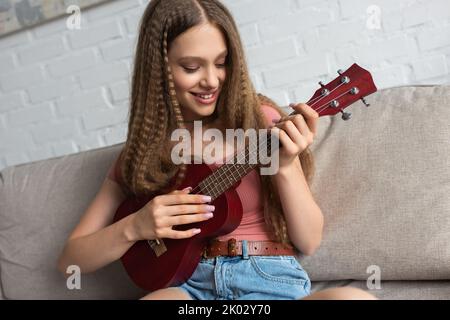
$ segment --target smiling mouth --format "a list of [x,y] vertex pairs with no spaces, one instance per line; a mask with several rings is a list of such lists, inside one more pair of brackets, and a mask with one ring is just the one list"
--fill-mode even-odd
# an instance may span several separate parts
[[212,99],[217,93],[217,90],[216,92],[209,94],[200,94],[193,92],[189,92],[195,96],[199,97],[206,100]]
[[219,93],[219,90],[218,90],[212,94],[205,95],[196,93],[194,92],[190,92],[190,94],[192,94],[196,102],[202,105],[211,105],[217,101]]

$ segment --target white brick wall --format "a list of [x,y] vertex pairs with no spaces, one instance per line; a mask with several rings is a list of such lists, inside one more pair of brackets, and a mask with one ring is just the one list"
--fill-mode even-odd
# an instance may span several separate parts
[[[82,12],[82,30],[67,30],[65,17],[0,39],[0,168],[96,148],[123,142],[126,136],[131,69],[139,20],[149,0],[118,0]],[[235,16],[245,47],[252,79],[257,89],[284,105],[294,101],[307,101],[317,88],[317,81],[328,81],[336,77],[336,69],[345,69],[354,61],[371,71],[379,88],[410,84],[435,84],[450,83],[450,0],[223,0]]]

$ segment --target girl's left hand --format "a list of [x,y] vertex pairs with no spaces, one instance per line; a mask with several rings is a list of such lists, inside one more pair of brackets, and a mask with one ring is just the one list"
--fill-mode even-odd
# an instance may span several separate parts
[[297,113],[296,115],[284,117],[274,124],[271,130],[279,131],[280,150],[279,151],[279,168],[287,167],[294,163],[294,159],[309,146],[312,144],[317,130],[317,123],[319,115],[316,111],[306,104],[301,103],[296,105],[292,104],[290,105]]

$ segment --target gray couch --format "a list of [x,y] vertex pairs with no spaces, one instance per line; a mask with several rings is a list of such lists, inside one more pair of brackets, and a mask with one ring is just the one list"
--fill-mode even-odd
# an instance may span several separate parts
[[[354,118],[346,123],[338,117],[324,117],[320,119],[318,136],[312,148],[316,159],[316,178],[312,186],[312,190],[325,216],[325,227],[322,245],[313,257],[298,257],[313,281],[313,291],[336,286],[353,286],[362,288],[383,299],[450,299],[450,86],[420,86],[395,88],[380,91],[369,97],[372,107],[366,108],[360,102],[349,108]],[[117,145],[97,150],[8,168],[0,172],[0,296],[4,299],[137,299],[145,293],[131,283],[119,262],[81,278],[81,290],[67,290],[65,279],[56,271],[56,260],[68,235],[96,193],[121,145]],[[379,275],[381,288],[367,287],[378,284],[371,279]]]

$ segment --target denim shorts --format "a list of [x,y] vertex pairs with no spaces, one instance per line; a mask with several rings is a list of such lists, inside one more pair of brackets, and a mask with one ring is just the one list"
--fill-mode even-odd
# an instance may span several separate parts
[[249,256],[245,257],[239,256],[220,256],[208,259],[203,258],[190,278],[178,287],[185,291],[195,300],[289,300],[300,299],[310,294],[311,282],[306,272],[294,256]]

